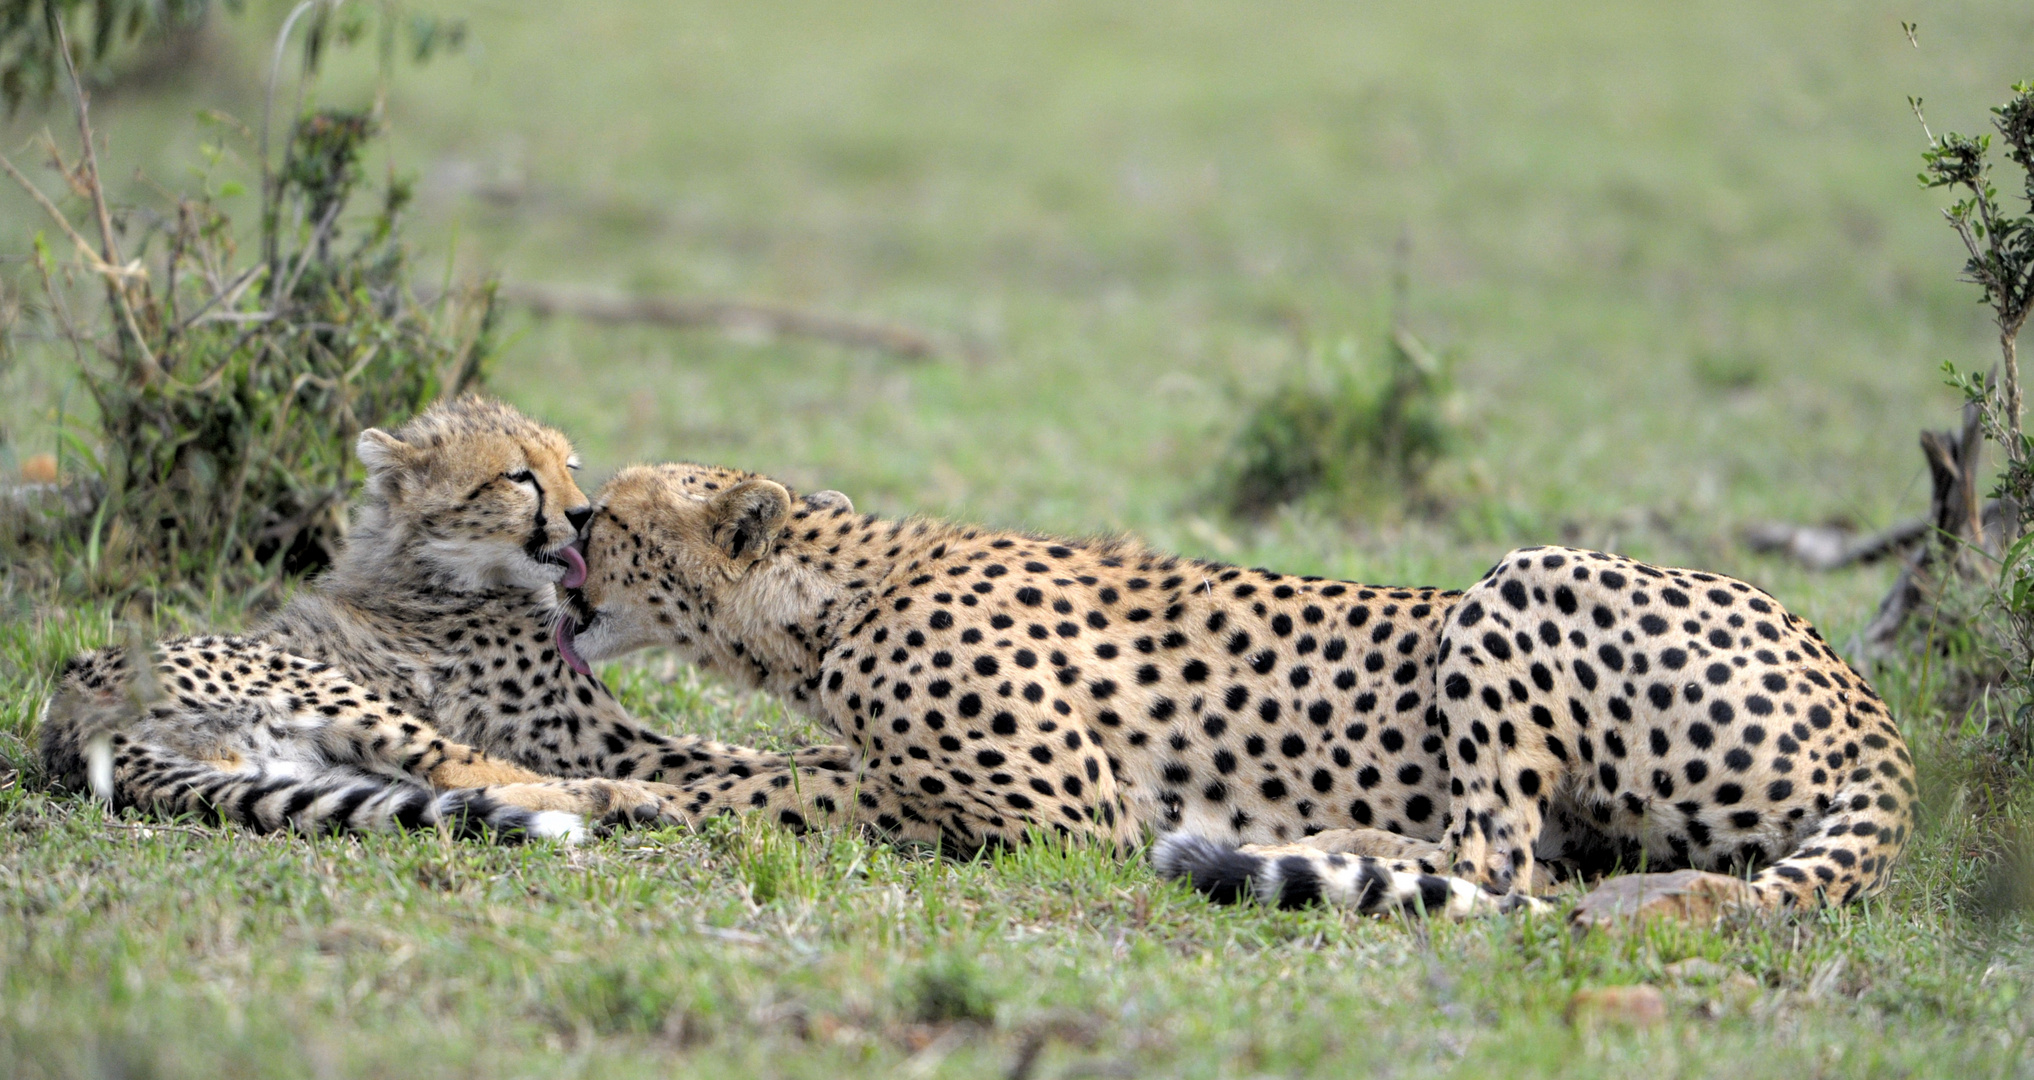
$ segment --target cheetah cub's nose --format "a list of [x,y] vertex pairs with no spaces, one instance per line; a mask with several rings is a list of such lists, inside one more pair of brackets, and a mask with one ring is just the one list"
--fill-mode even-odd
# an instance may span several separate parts
[[575,532],[583,532],[586,524],[593,514],[592,506],[584,506],[576,508],[567,509],[564,513]]

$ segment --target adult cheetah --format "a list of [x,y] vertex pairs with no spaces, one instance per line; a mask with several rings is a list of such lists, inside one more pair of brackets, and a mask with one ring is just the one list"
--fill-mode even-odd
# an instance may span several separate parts
[[686,784],[685,815],[755,806],[802,825],[818,815],[969,849],[1051,830],[1130,845],[1154,830],[1158,868],[1224,900],[1251,893],[1284,905],[1320,899],[1364,909],[1503,907],[1541,882],[1535,869],[1684,868],[1722,873],[1634,875],[1613,898],[1688,909],[1706,898],[1770,908],[1850,901],[1881,889],[1911,825],[1912,764],[1877,695],[1807,625],[1752,585],[1711,574],[1663,569],[1596,552],[1530,547],[1509,554],[1467,592],[1370,586],[1176,558],[1126,543],[1065,540],[934,522],[858,516],[837,492],[800,499],[764,476],[700,465],[628,468],[601,490],[585,541],[589,570],[567,638],[575,662],[657,644],[782,698],[833,728],[851,747],[861,779],[853,802],[814,796],[797,773],[725,786]]
[[438,823],[505,836],[576,835],[586,818],[656,817],[671,791],[637,781],[666,776],[694,779],[782,767],[782,758],[692,738],[669,738],[635,726],[598,681],[570,669],[555,650],[556,583],[578,584],[585,567],[571,542],[592,508],[570,475],[578,463],[564,437],[497,402],[469,398],[432,408],[393,434],[370,428],[357,443],[369,477],[350,537],[331,570],[250,635],[179,638],[154,646],[154,663],[136,672],[127,648],[112,647],[70,661],[41,724],[41,753],[49,778],[57,788],[94,788],[110,802],[172,813],[195,812],[265,830],[368,830]]

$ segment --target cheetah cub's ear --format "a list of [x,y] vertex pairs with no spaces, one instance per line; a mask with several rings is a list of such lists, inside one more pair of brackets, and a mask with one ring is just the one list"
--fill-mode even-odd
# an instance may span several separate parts
[[369,488],[385,497],[393,494],[392,481],[396,475],[415,465],[420,455],[416,448],[377,428],[368,428],[361,433],[356,443],[356,454],[367,471]]
[[730,574],[738,577],[767,553],[778,536],[790,511],[791,500],[788,490],[774,481],[757,477],[739,483],[716,496],[708,506],[708,539],[731,561]]

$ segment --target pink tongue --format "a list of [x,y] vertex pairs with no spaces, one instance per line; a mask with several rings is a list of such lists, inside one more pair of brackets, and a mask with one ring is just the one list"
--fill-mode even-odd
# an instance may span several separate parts
[[576,548],[569,546],[560,549],[557,553],[567,564],[566,572],[560,583],[564,588],[573,589],[583,586],[587,577],[587,568],[582,556]]
[[[568,614],[560,618],[555,633],[555,643],[560,655],[573,670],[581,675],[591,677],[590,666],[577,652],[574,642],[573,617]],[[578,572],[582,581],[584,576],[583,562],[579,567]]]

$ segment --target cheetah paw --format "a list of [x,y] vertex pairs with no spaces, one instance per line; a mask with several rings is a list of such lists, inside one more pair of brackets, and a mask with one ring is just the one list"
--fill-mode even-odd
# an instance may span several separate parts
[[653,827],[685,824],[687,819],[675,809],[678,790],[662,784],[638,781],[596,780],[589,782],[590,817],[596,822],[599,834],[608,835],[617,827]]

